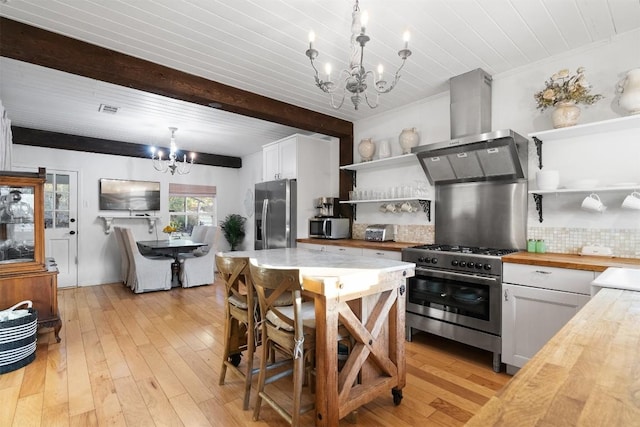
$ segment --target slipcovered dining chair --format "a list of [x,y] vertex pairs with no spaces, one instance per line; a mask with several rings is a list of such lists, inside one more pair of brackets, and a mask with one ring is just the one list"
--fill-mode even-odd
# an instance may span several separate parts
[[[293,426],[298,426],[302,414],[314,408],[313,404],[302,407],[302,391],[306,376],[305,372],[310,375],[315,355],[315,310],[313,301],[302,302],[299,269],[278,269],[263,267],[250,263],[250,274],[258,298],[261,318],[262,350],[256,402],[253,415],[254,420],[258,420],[263,399],[279,414]],[[289,375],[293,375],[293,390],[291,394],[293,404],[290,412],[280,403],[276,401],[278,393],[271,394],[265,390],[265,386]],[[288,293],[292,299],[292,305],[279,306],[275,303]],[[272,357],[274,351],[286,358],[277,361]],[[273,374],[266,376],[273,370]]]
[[[219,252],[215,257],[218,272],[225,282],[225,309],[224,348],[219,381],[219,385],[224,385],[226,373],[228,368],[235,372],[244,378],[244,392],[243,409],[247,410],[249,406],[252,377],[259,369],[253,367],[254,354],[256,346],[255,316],[257,307],[257,302],[254,297],[254,289],[250,279],[249,266],[249,259],[245,257],[228,257]],[[239,368],[243,351],[246,359],[244,368]]]
[[175,261],[171,258],[163,256],[145,256],[141,254],[135,241],[132,231],[128,228],[121,228],[121,231],[129,259],[129,272],[127,285],[136,293],[151,291],[171,289],[172,283],[172,279],[171,264]]
[[121,280],[126,286],[128,282],[129,270],[129,257],[125,245],[124,237],[122,233],[121,227],[116,226],[112,229],[114,229],[114,235],[116,240],[120,255],[121,263]]
[[207,226],[205,237],[202,241],[207,243],[207,246],[199,248],[190,253],[180,254],[181,270],[181,279],[182,287],[185,288],[202,285],[208,285],[213,283],[215,279],[215,249],[218,237],[219,231],[218,227],[212,226]]

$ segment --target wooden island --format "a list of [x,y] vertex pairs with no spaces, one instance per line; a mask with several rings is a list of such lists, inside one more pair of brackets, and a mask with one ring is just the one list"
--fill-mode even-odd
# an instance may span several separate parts
[[[295,248],[237,252],[228,252],[223,255],[249,257],[256,264],[267,267],[300,269],[305,294],[315,299],[316,323],[316,371],[320,373],[316,377],[315,420],[316,426],[337,426],[339,420],[383,393],[388,393],[389,399],[398,405],[402,398],[402,390],[406,380],[404,345],[406,283],[405,279],[415,275],[415,264],[398,261]],[[355,343],[343,368],[338,371],[337,333],[339,320],[352,333]]]

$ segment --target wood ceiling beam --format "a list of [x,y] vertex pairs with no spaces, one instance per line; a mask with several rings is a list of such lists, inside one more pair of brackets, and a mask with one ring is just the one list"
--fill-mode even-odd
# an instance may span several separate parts
[[353,132],[353,126],[350,122],[279,101],[147,61],[5,18],[0,18],[0,54],[6,57],[94,79],[206,106],[215,103],[220,109],[281,124],[336,137],[351,136]]
[[[0,55],[6,57],[90,78],[202,105],[218,104],[220,109],[309,131],[336,137],[340,140],[340,165],[353,164],[353,123],[343,120],[235,88],[213,81],[71,38],[5,18],[0,16]],[[344,171],[340,171],[340,197],[346,200],[352,185],[352,176]]]
[[[150,155],[147,145],[136,144],[104,139],[93,138],[41,130],[12,126],[13,143],[17,144],[58,149],[134,157],[149,159]],[[196,152],[195,164],[232,168],[242,168],[242,159],[236,157]],[[157,147],[168,154],[170,148],[164,147]]]

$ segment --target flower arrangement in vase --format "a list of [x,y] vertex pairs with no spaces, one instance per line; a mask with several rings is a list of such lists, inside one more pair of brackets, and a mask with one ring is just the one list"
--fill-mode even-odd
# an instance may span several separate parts
[[175,233],[179,230],[178,229],[175,223],[171,222],[169,224],[162,229],[162,232],[167,234],[171,237],[169,238],[173,238],[175,237],[174,234]]
[[567,69],[563,69],[553,74],[550,78],[545,81],[545,88],[535,93],[534,97],[537,103],[537,109],[543,112],[546,108],[555,107],[552,117],[555,128],[571,126],[576,124],[580,114],[580,108],[575,104],[580,104],[591,105],[603,98],[601,94],[590,94],[591,87],[588,82],[584,74],[584,67],[579,67],[574,75]]

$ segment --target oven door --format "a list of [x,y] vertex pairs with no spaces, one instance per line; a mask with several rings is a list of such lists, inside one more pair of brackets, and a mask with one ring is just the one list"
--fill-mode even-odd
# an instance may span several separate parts
[[499,277],[468,274],[417,267],[415,276],[407,280],[408,286],[408,292],[406,306],[408,312],[490,333],[496,335],[500,335],[501,320],[500,315],[500,293],[501,285]]

